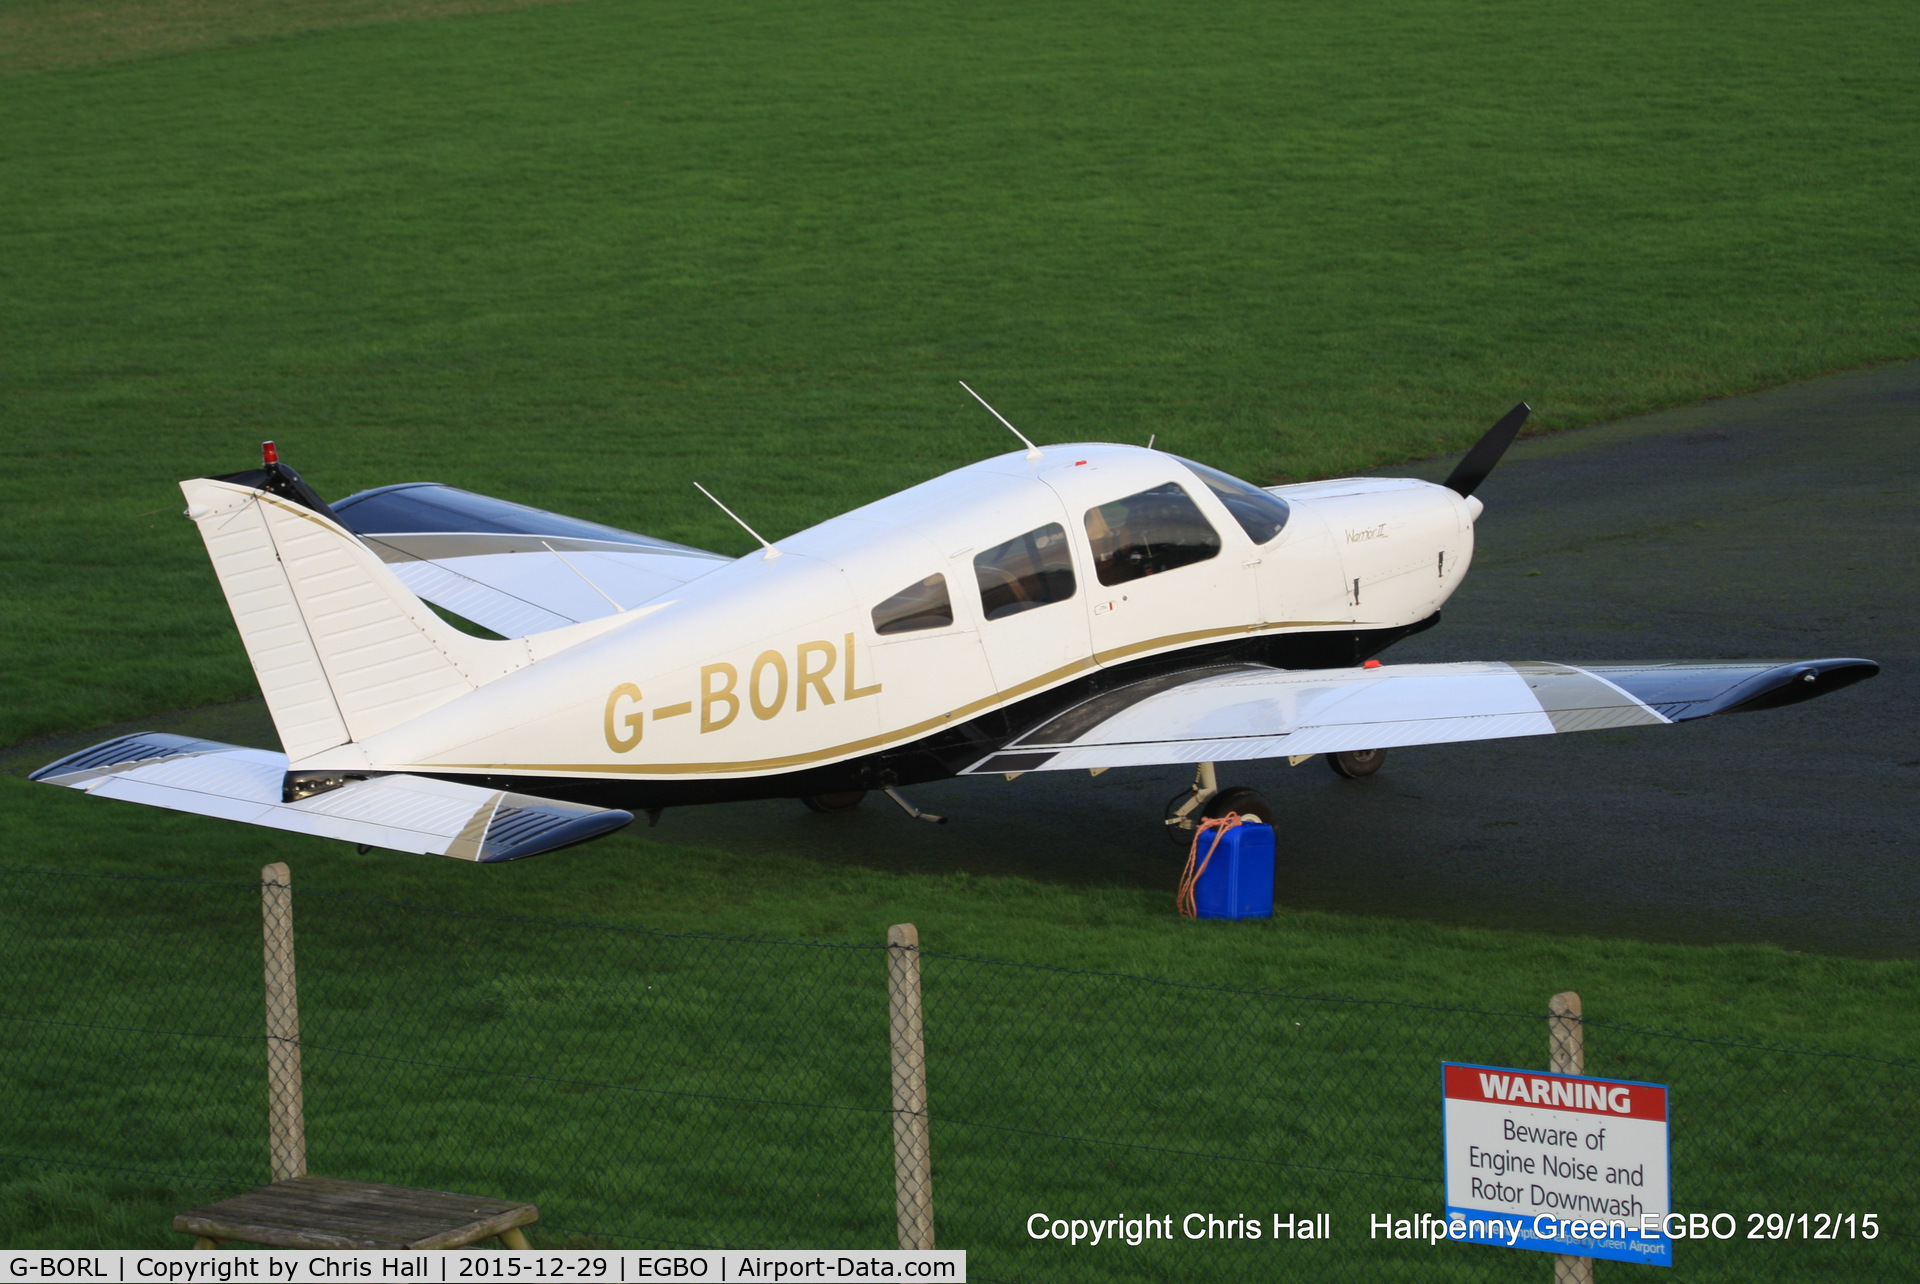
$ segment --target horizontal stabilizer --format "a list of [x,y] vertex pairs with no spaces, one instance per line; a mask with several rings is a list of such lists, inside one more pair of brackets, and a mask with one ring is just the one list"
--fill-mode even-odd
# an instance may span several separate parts
[[420,598],[510,639],[632,610],[732,561],[723,555],[435,483],[403,483],[349,495],[332,506],[334,517],[355,534]]
[[536,855],[604,835],[633,821],[630,813],[406,774],[376,775],[290,802],[282,801],[288,761],[285,754],[160,733],[140,733],[105,742],[40,768],[30,779],[85,790],[89,794],[388,849],[490,863]]
[[1481,662],[1395,665],[1325,670],[1282,670],[1252,664],[1163,675],[1102,693],[1045,721],[969,767],[966,775],[1258,759],[1668,724],[1717,714],[1772,708],[1819,696],[1876,675],[1879,666],[1860,659],[1824,659],[1798,662],[1682,662],[1575,666],[1542,662]]

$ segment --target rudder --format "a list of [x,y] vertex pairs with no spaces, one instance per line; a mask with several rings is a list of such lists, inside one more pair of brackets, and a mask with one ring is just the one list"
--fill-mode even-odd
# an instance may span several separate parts
[[200,531],[288,757],[293,762],[350,741],[363,740],[435,709],[531,661],[530,648],[521,643],[473,638],[450,626],[415,596],[350,532],[318,512],[266,492],[225,480],[193,479],[181,483],[191,517]]

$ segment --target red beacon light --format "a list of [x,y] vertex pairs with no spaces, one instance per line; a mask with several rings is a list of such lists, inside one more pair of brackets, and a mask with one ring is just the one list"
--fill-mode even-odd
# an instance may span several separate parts
[[262,443],[263,464],[270,465],[278,462],[277,448],[274,441],[269,440]]
[[1376,659],[1369,659],[1363,663],[1363,668],[1371,670],[1381,667],[1381,662]]

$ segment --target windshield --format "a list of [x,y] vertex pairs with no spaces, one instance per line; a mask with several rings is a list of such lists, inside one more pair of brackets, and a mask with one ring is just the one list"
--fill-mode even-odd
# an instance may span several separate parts
[[1267,491],[1224,472],[1190,460],[1174,456],[1180,463],[1191,469],[1222,503],[1254,544],[1263,545],[1278,535],[1287,522],[1290,511],[1285,501]]

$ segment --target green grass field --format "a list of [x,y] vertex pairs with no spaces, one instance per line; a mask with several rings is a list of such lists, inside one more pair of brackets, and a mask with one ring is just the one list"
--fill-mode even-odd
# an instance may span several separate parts
[[[1224,988],[1212,993],[930,960],[927,980],[945,1242],[979,1250],[978,1269],[1073,1269],[1012,1234],[1028,1202],[1330,1208],[1355,1229],[1369,1209],[1431,1205],[1432,1066],[1442,1058],[1540,1066],[1546,1054],[1543,1020],[1328,1003],[1323,996],[1529,1014],[1566,987],[1585,996],[1592,1072],[1675,1084],[1685,1105],[1676,1130],[1682,1206],[1742,1209],[1824,1199],[1880,1210],[1890,1234],[1880,1245],[1690,1251],[1690,1278],[1749,1278],[1756,1269],[1855,1278],[1907,1252],[1916,1213],[1900,1173],[1920,1114],[1920,971],[1911,960],[1836,959],[1760,946],[1696,947],[1387,922],[1281,908],[1271,922],[1224,924],[1177,920],[1167,892],[985,877],[882,870],[731,852],[699,843],[697,818],[498,869],[376,852],[86,798],[0,774],[0,848],[44,867],[223,884],[55,879],[0,869],[0,986],[9,1023],[0,1105],[12,1120],[0,1164],[0,1243],[167,1245],[169,1213],[222,1194],[218,1181],[262,1179],[257,902],[244,884],[266,859],[287,859],[304,890],[298,925],[315,1170],[537,1198],[548,1212],[539,1243],[884,1244],[886,1237],[882,980],[874,955],[611,936],[566,922],[875,946],[891,922],[915,921],[929,949]],[[1442,1261],[1359,1244],[1322,1261],[1385,1278],[1481,1278],[1472,1253]],[[1176,1252],[1102,1266],[1091,1278],[1236,1277],[1256,1261],[1227,1253],[1200,1265]],[[1726,1039],[1873,1058],[1865,1062],[1710,1047]],[[330,894],[415,902],[423,912],[328,899]],[[719,1094],[720,1103],[652,1097],[658,1092]],[[1687,1038],[1651,1038],[1620,1026],[1684,1031]],[[1309,1165],[1275,1171],[1248,1155]]]
[[[1879,1212],[1889,1236],[1876,1244],[1688,1247],[1689,1277],[1733,1280],[1772,1265],[1861,1273],[1899,1261],[1916,1213],[1904,1140],[1920,1122],[1920,1091],[1869,1030],[1915,996],[1897,964],[1808,966],[1774,952],[1558,946],[1486,933],[1371,931],[1326,916],[1285,914],[1268,924],[1179,924],[1138,894],[1041,898],[1022,880],[906,880],[867,871],[830,878],[802,861],[747,868],[724,851],[648,850],[615,881],[597,861],[528,863],[545,877],[442,886],[437,907],[307,889],[296,906],[310,1163],[318,1171],[538,1200],[541,1242],[878,1247],[890,1237],[885,967],[876,932],[841,929],[861,949],[603,927],[523,912],[546,903],[641,923],[620,907],[671,901],[693,919],[785,927],[772,902],[867,907],[874,924],[911,912],[930,942],[1008,941],[1011,917],[1034,958],[1118,963],[1136,975],[1012,966],[938,953],[926,959],[927,1039],[942,1233],[985,1278],[1242,1278],[1261,1255],[1166,1246],[1100,1263],[1030,1243],[1017,1229],[1035,1208],[1331,1210],[1348,1241],[1305,1257],[1318,1277],[1488,1279],[1485,1252],[1367,1243],[1358,1230],[1367,1212],[1435,1206],[1433,1078],[1440,1059],[1539,1065],[1548,1039],[1536,994],[1550,976],[1579,978],[1588,996],[1590,1071],[1675,1085],[1675,1198],[1682,1209],[1751,1210],[1810,1200]],[[258,891],[244,882],[156,877],[165,858],[119,880],[0,870],[1,1110],[9,1120],[0,1172],[0,1236],[18,1244],[118,1235],[165,1245],[164,1217],[136,1226],[126,1205],[189,1204],[261,1178]],[[1647,1034],[1619,1018],[1638,1002],[1722,1029],[1799,1002],[1809,989],[1847,995],[1829,1019],[1860,1027],[1861,1060]],[[1447,1007],[1315,997],[1330,986],[1397,997],[1422,991]],[[295,843],[283,853],[303,872],[333,863]],[[1679,989],[1661,1004],[1646,984],[1650,972]],[[1139,978],[1141,970],[1186,977],[1172,986]],[[396,881],[369,868],[353,884]],[[520,916],[489,906],[508,893]]]
[[[1590,11],[1517,3],[1158,6],[360,3],[274,6],[242,0],[88,6],[13,0],[0,17],[0,744],[252,695],[254,683],[174,481],[248,466],[268,436],[326,497],[402,479],[438,480],[735,553],[745,539],[690,486],[702,480],[768,535],[783,534],[1011,444],[954,383],[965,377],[1037,440],[1158,440],[1263,481],[1312,477],[1460,448],[1522,396],[1545,431],[1920,352],[1917,13],[1899,4],[1620,4]],[[1247,931],[1181,923],[1139,891],[859,869],[737,855],[633,831],[563,856],[492,871],[276,836],[29,786],[0,774],[0,837],[8,864],[244,879],[278,857],[316,888],[681,930],[864,942],[911,918],[934,948],[1220,983],[1528,1011],[1572,987],[1605,1019],[1901,1058],[1920,1057],[1920,971],[1912,963],[1485,932],[1287,912]],[[174,1190],[145,1175],[56,1175],[0,1171],[0,1238],[10,1244],[148,1241]],[[432,986],[433,968],[396,945],[377,957]],[[111,1098],[74,1097],[75,1116],[112,1119]]]
[[[178,477],[245,466],[270,436],[326,495],[422,475],[728,551],[745,538],[692,489],[702,479],[769,535],[788,532],[1011,443],[954,382],[965,377],[1038,439],[1158,440],[1261,480],[1318,475],[1462,447],[1518,398],[1531,399],[1543,431],[1920,351],[1920,178],[1911,162],[1920,18],[1900,5],[1619,4],[1593,13],[1523,3],[1306,5],[622,4],[587,0],[493,14],[288,33],[173,56],[0,76],[0,350],[6,367],[0,465],[0,741],[247,694],[252,682],[173,489]],[[16,45],[58,63],[57,6],[15,2]]]

